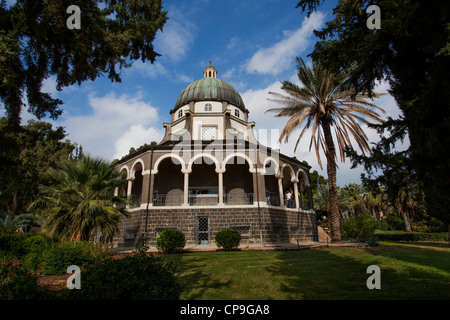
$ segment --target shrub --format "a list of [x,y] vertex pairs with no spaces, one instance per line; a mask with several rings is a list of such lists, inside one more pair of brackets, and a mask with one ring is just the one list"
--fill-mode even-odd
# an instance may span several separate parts
[[418,232],[433,233],[445,232],[447,229],[446,225],[437,219],[432,218],[428,221],[419,221],[413,222],[411,223],[411,227],[412,231]]
[[25,247],[28,252],[38,252],[42,253],[43,252],[47,249],[51,247],[52,243],[51,239],[43,235],[33,235],[25,238],[24,243]]
[[367,212],[363,211],[358,217],[351,217],[345,220],[341,224],[341,234],[343,238],[355,239],[360,238],[369,238],[373,236],[378,223],[377,222],[372,215]]
[[25,238],[23,235],[19,234],[7,234],[0,236],[0,252],[4,252],[2,253],[5,254],[19,258],[21,258],[27,253],[27,249],[25,243]]
[[161,232],[159,237],[156,240],[156,245],[157,249],[162,251],[165,253],[175,253],[180,251],[185,246],[186,242],[185,236],[181,231],[174,229],[166,229]]
[[411,232],[405,232],[391,233],[377,232],[376,237],[379,241],[405,242],[448,242],[449,234],[447,233],[433,233]]
[[65,294],[67,299],[106,300],[175,300],[179,299],[182,290],[175,275],[175,268],[173,264],[164,262],[161,258],[143,254],[136,254],[132,256],[127,256],[121,259],[116,259],[108,258],[94,265],[89,266],[81,275],[82,281],[80,290],[68,290]]
[[240,235],[239,231],[238,231],[234,229],[222,229],[216,234],[215,239],[216,243],[218,247],[222,247],[225,250],[231,250],[238,247],[240,243],[241,239],[241,235]]
[[42,265],[42,270],[45,274],[60,275],[66,274],[67,268],[71,265],[76,265],[82,269],[100,260],[106,256],[106,251],[104,251],[99,247],[92,243],[81,241],[79,242],[70,242],[60,243],[53,246],[48,250],[44,254]]
[[403,218],[397,215],[392,214],[388,214],[382,221],[382,223],[385,227],[381,229],[386,230],[405,230],[405,223]]
[[41,300],[54,299],[55,297],[52,292],[39,284],[39,278],[37,275],[30,272],[26,268],[21,268],[17,261],[6,261],[4,260],[0,262],[0,299],[13,300]]

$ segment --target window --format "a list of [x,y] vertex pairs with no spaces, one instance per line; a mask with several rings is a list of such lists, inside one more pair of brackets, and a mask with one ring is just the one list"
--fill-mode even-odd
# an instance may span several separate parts
[[203,111],[207,112],[210,111],[208,112],[212,111],[212,105],[210,103],[206,103],[208,104],[205,104],[205,110]]
[[178,118],[181,118],[183,115],[183,110],[179,110],[178,113]]
[[237,117],[241,116],[240,115],[239,110],[237,109],[235,109],[234,115]]
[[216,138],[216,128],[214,127],[202,127],[201,130],[201,134],[202,140],[215,140]]

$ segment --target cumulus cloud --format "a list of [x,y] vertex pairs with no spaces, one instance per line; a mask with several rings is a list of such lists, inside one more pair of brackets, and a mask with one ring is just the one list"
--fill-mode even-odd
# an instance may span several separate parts
[[295,57],[299,55],[306,49],[313,34],[313,30],[320,28],[324,21],[325,14],[318,12],[314,12],[309,18],[305,18],[300,28],[294,31],[284,32],[284,36],[282,40],[267,48],[263,48],[259,50],[251,57],[246,66],[247,72],[252,73],[268,74],[277,75],[284,71],[289,69]]
[[160,124],[159,121],[158,110],[148,102],[144,101],[142,94],[138,93],[132,96],[126,94],[118,95],[114,92],[110,92],[101,98],[93,94],[89,95],[89,105],[91,109],[91,113],[86,115],[67,117],[57,124],[64,126],[69,134],[69,139],[83,146],[84,151],[94,156],[99,156],[109,160],[126,155],[131,147],[138,147],[146,142],[156,141],[158,142],[162,139],[163,133],[159,128]]
[[158,34],[155,40],[155,49],[164,56],[168,56],[173,63],[181,61],[185,57],[193,42],[194,36],[195,25],[186,19],[178,19],[176,14],[175,17],[171,17],[165,25],[162,32]]
[[126,69],[126,72],[135,71],[148,78],[152,79],[156,79],[158,76],[163,75],[163,76],[168,74],[167,70],[164,67],[161,63],[157,62],[153,63],[153,64],[148,61],[144,63],[140,60],[134,62],[131,68],[132,69]]

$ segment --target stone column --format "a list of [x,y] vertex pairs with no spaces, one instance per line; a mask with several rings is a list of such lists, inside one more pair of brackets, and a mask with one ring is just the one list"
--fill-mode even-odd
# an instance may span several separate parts
[[225,171],[225,169],[219,168],[221,169],[216,169],[216,173],[218,174],[218,179],[219,197],[218,202],[219,206],[223,206],[224,202],[223,201],[224,196],[223,189],[224,191],[223,184],[223,174]]
[[295,202],[295,206],[298,210],[299,209],[299,205],[298,188],[298,180],[295,179],[293,182],[294,184],[294,192]]
[[131,178],[128,180],[127,193],[127,199],[130,199],[131,198],[132,186],[132,182],[133,184],[132,180],[135,180]]
[[283,176],[278,176],[277,179],[278,177],[278,182],[280,198],[280,207],[285,207],[284,198],[283,188],[282,183]]
[[189,206],[189,175],[191,172],[191,170],[182,170],[182,173],[184,173],[184,195],[183,206]]

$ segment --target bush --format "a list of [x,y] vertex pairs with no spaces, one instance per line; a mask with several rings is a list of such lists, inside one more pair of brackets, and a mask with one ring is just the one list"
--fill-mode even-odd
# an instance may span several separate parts
[[416,221],[411,223],[411,227],[412,231],[418,232],[433,233],[438,233],[447,231],[447,226],[443,223],[436,219],[432,218],[428,221]]
[[156,240],[156,245],[157,249],[162,251],[165,253],[175,253],[180,251],[185,246],[186,242],[185,236],[181,231],[174,229],[166,229],[161,232],[159,237]]
[[108,258],[94,265],[89,266],[86,270],[81,272],[81,288],[77,290],[68,290],[65,294],[67,299],[106,300],[178,300],[182,290],[175,275],[175,268],[173,264],[164,262],[161,258],[143,254],[136,254],[132,256],[127,256],[121,259],[114,259]]
[[21,268],[17,261],[8,261],[4,260],[0,262],[0,299],[11,300],[46,300],[55,298],[54,294],[49,290],[43,287],[39,283],[39,277],[35,274],[31,273],[27,269]]
[[341,236],[344,238],[354,239],[361,238],[369,238],[373,236],[376,228],[378,224],[374,217],[367,212],[363,211],[358,217],[351,217],[345,220],[341,224]]
[[238,247],[240,243],[241,239],[241,235],[240,235],[239,231],[238,231],[234,229],[222,229],[216,234],[215,239],[216,243],[218,247],[222,247],[225,250],[231,250]]
[[381,232],[377,232],[376,237],[379,241],[405,242],[449,242],[449,233],[433,233],[411,232],[399,232],[395,233]]
[[405,230],[405,223],[403,218],[397,215],[392,214],[388,214],[385,218],[383,218],[381,222],[382,230]]
[[69,242],[56,244],[46,251],[43,256],[42,270],[45,274],[60,275],[66,274],[67,268],[71,265],[76,265],[82,269],[83,269],[106,257],[106,251],[103,251],[101,247],[89,242],[79,241],[81,242]]
[[41,253],[50,248],[52,244],[52,240],[49,238],[43,235],[33,235],[25,238],[24,243],[25,246],[28,253],[33,252],[39,252]]
[[3,255],[7,255],[19,258],[22,258],[28,251],[25,244],[25,236],[18,234],[6,234],[1,236],[0,237],[0,251]]

